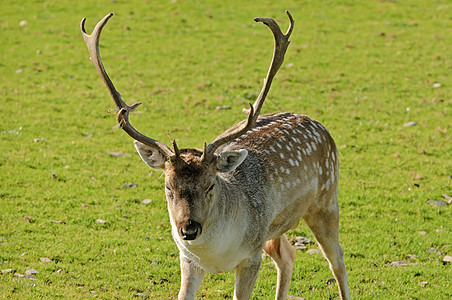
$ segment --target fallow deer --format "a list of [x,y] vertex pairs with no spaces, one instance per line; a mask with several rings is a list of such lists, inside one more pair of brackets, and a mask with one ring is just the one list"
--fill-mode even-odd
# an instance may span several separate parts
[[274,77],[283,62],[293,28],[294,22],[290,13],[286,12],[290,21],[288,32],[284,35],[275,21],[269,18],[255,18],[255,22],[262,22],[271,29],[275,41],[273,58],[262,89],[254,104],[249,107],[247,119],[227,130],[202,149],[179,149],[173,139],[173,150],[165,144],[139,133],[129,122],[129,115],[140,103],[129,106],[124,102],[104,69],[99,52],[99,40],[102,29],[113,14],[108,14],[95,27],[92,34],[88,35],[84,29],[85,17],[81,22],[80,27],[92,61],[111,94],[118,111],[117,117],[120,127],[134,139],[136,150],[146,164],[152,168],[164,170],[166,197],[173,238],[180,251],[181,285],[178,299],[194,299],[206,272],[218,273],[235,270],[236,276],[234,299],[249,299],[261,265],[262,249],[274,260],[277,270],[276,299],[286,299],[293,270],[295,252],[283,233],[298,226],[300,219],[304,219],[316,238],[337,282],[341,299],[349,299],[348,277],[343,260],[343,251],[339,243],[338,180],[338,153],[334,142],[327,129],[316,121],[306,116],[293,113],[272,113],[259,116],[260,111]]

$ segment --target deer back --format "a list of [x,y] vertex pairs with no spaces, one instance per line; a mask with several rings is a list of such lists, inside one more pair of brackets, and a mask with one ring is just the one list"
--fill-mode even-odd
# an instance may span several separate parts
[[[272,215],[268,238],[273,238],[294,227],[299,223],[299,217],[334,203],[333,199],[337,194],[338,172],[338,154],[336,146],[328,131],[323,125],[307,116],[291,113],[273,113],[261,116],[251,130],[223,147],[218,151],[226,151],[245,148],[248,152],[248,156],[232,175],[242,183],[241,188],[243,193],[257,196],[247,197],[252,201],[256,201],[255,206],[259,207],[265,198],[271,203],[264,206],[272,206]],[[240,127],[242,122],[235,125]]]

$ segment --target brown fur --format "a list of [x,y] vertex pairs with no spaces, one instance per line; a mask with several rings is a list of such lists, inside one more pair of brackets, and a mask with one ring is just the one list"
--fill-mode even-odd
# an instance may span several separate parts
[[264,247],[264,251],[269,255],[271,256],[276,254],[277,256],[281,256],[280,245],[280,240],[278,237],[277,239],[273,239],[266,242]]

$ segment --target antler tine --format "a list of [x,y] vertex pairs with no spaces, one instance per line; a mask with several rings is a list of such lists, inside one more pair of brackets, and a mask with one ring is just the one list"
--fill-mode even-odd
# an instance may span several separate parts
[[101,60],[99,49],[99,43],[101,31],[108,21],[113,15],[113,13],[109,13],[100,21],[96,25],[91,35],[86,34],[85,25],[86,18],[83,18],[80,24],[80,28],[85,42],[88,48],[91,60],[108,89],[115,103],[118,113],[117,118],[119,124],[123,130],[136,140],[142,142],[142,143],[159,150],[168,158],[172,159],[177,156],[168,146],[158,141],[144,135],[139,132],[130,124],[128,119],[129,113],[137,108],[142,103],[137,103],[129,107],[122,99],[120,93],[116,90],[105,69]]
[[270,28],[274,36],[274,48],[273,57],[266,77],[264,80],[264,84],[258,97],[253,105],[250,104],[250,110],[243,110],[248,113],[248,118],[244,126],[232,132],[228,130],[219,136],[211,143],[207,146],[204,147],[204,152],[202,157],[203,161],[210,161],[213,157],[214,152],[222,145],[239,137],[252,128],[257,120],[261,109],[270,88],[273,79],[283,62],[286,51],[290,43],[289,38],[293,30],[294,25],[294,21],[290,13],[287,10],[286,13],[290,21],[290,24],[286,34],[283,34],[276,21],[270,18],[255,18],[254,21],[258,22],[262,22]]

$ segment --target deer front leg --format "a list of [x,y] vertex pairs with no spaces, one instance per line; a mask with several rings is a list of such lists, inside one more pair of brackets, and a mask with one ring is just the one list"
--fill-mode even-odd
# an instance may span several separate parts
[[236,268],[235,285],[234,296],[233,300],[246,300],[250,298],[253,289],[258,275],[261,264],[262,256],[260,251],[249,258],[241,262]]
[[178,297],[179,300],[191,300],[195,299],[196,294],[199,287],[205,275],[205,271],[195,264],[190,260],[184,256],[180,254],[181,278],[181,288]]

